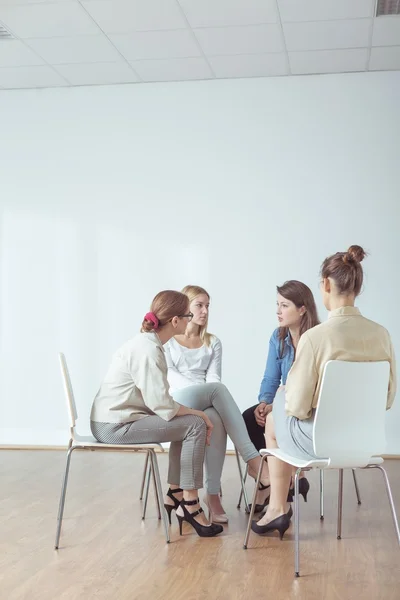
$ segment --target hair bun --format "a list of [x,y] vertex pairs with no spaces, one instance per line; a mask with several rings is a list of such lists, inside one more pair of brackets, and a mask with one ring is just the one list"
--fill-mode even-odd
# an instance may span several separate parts
[[357,245],[351,245],[343,257],[344,262],[354,262],[361,263],[364,258],[365,258],[366,254],[366,253],[362,247]]
[[155,326],[154,322],[148,319],[144,318],[142,323],[142,327],[141,328],[143,332],[147,332],[147,333],[151,332],[155,330]]

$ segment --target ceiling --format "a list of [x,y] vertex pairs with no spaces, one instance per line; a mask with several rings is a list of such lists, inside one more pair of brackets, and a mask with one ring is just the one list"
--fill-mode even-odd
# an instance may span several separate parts
[[5,89],[189,80],[352,72],[383,70],[400,70],[400,16],[385,16],[374,18],[376,0],[25,0],[0,0],[0,22],[14,37],[0,39],[0,88]]

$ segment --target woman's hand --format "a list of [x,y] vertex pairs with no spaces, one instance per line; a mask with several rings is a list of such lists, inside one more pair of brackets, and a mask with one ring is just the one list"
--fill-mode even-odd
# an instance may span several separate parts
[[213,425],[211,421],[207,415],[202,411],[194,409],[181,405],[179,405],[179,409],[176,416],[194,415],[202,418],[205,422],[207,430],[206,445],[210,445],[210,441],[211,435],[213,429]]
[[267,404],[264,402],[260,402],[262,403],[259,403],[254,412],[255,418],[258,425],[262,427],[265,427],[266,419],[267,415],[272,411],[272,406],[271,404]]
[[198,411],[198,416],[200,416],[205,421],[207,429],[206,445],[209,446],[210,444],[211,434],[213,429],[213,425],[211,421],[207,415],[202,411]]

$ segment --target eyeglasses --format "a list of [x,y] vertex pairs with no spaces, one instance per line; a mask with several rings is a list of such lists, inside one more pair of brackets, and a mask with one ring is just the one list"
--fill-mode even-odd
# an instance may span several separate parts
[[192,312],[187,313],[189,314],[182,315],[178,315],[180,319],[181,318],[187,318],[190,322],[193,318],[193,316],[194,316]]

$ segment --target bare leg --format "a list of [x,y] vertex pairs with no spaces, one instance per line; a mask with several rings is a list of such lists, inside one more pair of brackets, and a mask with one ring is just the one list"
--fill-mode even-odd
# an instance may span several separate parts
[[[266,514],[257,524],[264,525],[276,518],[288,512],[288,506],[287,499],[292,471],[292,466],[272,456],[268,457],[269,468],[269,472],[271,483],[271,490],[270,499]],[[266,436],[267,448],[277,448],[273,418],[272,412],[267,416],[266,427]]]

